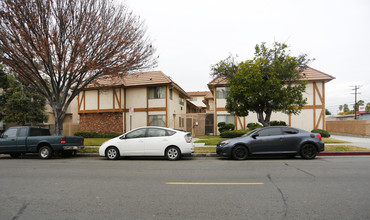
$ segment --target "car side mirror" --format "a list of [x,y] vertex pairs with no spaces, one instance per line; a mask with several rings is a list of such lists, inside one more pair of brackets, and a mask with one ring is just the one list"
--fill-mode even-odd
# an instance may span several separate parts
[[125,139],[127,138],[125,137],[127,136],[123,135],[118,139],[122,139],[120,140]]
[[258,138],[259,134],[255,134],[251,136],[253,137],[251,138],[256,139],[257,136]]

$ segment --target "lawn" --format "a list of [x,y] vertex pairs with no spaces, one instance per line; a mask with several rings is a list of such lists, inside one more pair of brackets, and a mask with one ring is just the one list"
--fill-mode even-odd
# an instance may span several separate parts
[[84,146],[100,146],[105,142],[109,140],[109,138],[85,138],[84,141]]

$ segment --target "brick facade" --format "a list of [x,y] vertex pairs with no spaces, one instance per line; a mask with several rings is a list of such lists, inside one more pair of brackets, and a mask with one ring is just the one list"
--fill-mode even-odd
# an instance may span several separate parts
[[123,133],[123,114],[121,113],[90,113],[88,114],[80,114],[80,126],[79,130],[82,131],[86,131],[102,133],[108,132],[119,133],[119,134]]

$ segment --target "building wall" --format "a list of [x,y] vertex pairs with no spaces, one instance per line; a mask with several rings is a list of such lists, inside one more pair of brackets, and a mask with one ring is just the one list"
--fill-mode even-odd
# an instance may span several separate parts
[[102,132],[100,133],[109,132],[118,133],[122,133],[123,129],[123,125],[122,123],[123,117],[121,113],[88,113],[84,114],[80,114],[80,123],[79,128],[81,131]]
[[[307,99],[307,103],[301,111],[300,115],[289,115],[279,112],[273,112],[271,117],[271,121],[283,121],[290,126],[300,128],[305,130],[310,131],[315,128],[325,129],[325,82],[307,82],[306,89],[302,96]],[[216,88],[213,91],[214,96],[215,110],[215,123],[214,127],[216,134],[219,134],[217,127],[218,122],[217,119],[217,115],[223,115],[228,114],[225,108],[226,104],[226,99],[218,99],[216,93]],[[256,113],[250,112],[247,117],[235,117],[235,125],[238,130],[242,129],[246,129],[247,123],[257,123],[258,121]]]
[[[184,104],[180,105],[180,92],[173,88],[172,89],[172,101],[169,96],[169,86],[166,86],[166,98],[158,99],[148,99],[149,87],[115,88],[105,89],[85,90],[80,94],[76,105],[79,113],[81,115],[80,122],[80,130],[86,131],[107,132],[113,132],[122,133],[140,127],[149,125],[150,116],[157,115],[164,115],[166,118],[166,126],[174,128],[185,129],[186,125],[186,118],[181,116],[186,114],[186,101],[184,96]],[[110,128],[110,126],[105,124],[114,122],[107,120],[110,116],[114,118],[115,126]],[[133,108],[134,113],[131,116],[128,109]],[[97,122],[89,122],[94,119]]]
[[370,136],[370,120],[339,120],[337,121],[327,121],[326,123],[327,131],[331,132],[347,134],[359,135]]
[[191,100],[189,101],[192,103],[196,106],[206,107],[207,106],[203,103],[204,97],[205,96],[193,96]]

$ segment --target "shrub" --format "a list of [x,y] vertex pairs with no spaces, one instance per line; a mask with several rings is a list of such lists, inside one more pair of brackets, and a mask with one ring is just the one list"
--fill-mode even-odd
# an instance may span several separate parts
[[224,123],[226,122],[220,122],[219,124],[218,122],[219,132],[221,133],[225,131],[227,131],[234,130],[235,126],[235,125],[230,123],[228,124]]
[[248,129],[252,130],[262,127],[264,127],[258,123],[248,123],[247,125]]
[[228,131],[225,131],[221,132],[220,137],[225,138],[232,138],[239,137],[247,133],[249,131],[247,130],[232,130]]
[[271,121],[270,124],[270,126],[287,126],[286,122],[282,121]]
[[76,136],[81,136],[85,138],[113,138],[119,136],[120,134],[110,132],[106,133],[100,133],[84,131],[77,131],[77,132],[73,134]]
[[330,137],[330,133],[328,131],[320,129],[314,129],[310,132],[315,133],[319,133],[321,136],[326,138]]

